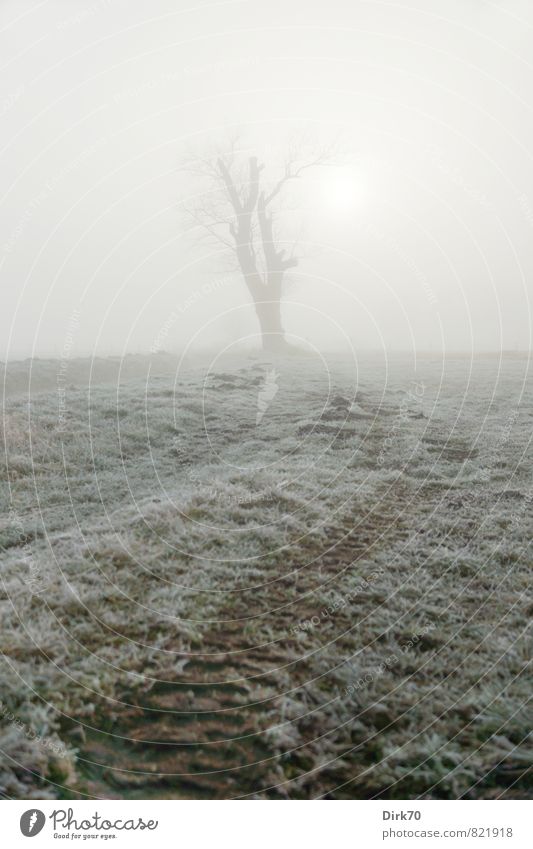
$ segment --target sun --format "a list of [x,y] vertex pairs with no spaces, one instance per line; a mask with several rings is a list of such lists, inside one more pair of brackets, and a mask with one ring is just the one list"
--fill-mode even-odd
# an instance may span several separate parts
[[331,171],[321,181],[320,191],[325,213],[340,215],[355,212],[363,206],[366,198],[366,189],[363,176],[347,168],[338,168]]

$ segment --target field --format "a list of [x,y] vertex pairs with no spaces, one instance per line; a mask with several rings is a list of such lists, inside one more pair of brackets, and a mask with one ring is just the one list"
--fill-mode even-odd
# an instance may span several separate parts
[[533,536],[532,388],[525,357],[448,358],[366,357],[352,363],[338,357],[291,356],[283,360],[245,353],[238,357],[181,361],[168,355],[96,361],[27,361],[6,367],[1,487],[3,508],[1,526],[0,792],[7,798],[533,798],[533,754],[531,696],[531,540]]

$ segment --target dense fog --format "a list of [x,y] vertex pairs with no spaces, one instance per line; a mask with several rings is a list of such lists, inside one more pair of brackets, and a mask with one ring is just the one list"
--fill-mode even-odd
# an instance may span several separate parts
[[530,38],[526,0],[504,2],[413,0],[408,7],[400,2],[265,2],[180,3],[98,0],[93,2],[4,0],[0,9],[0,35],[4,70],[0,79],[0,112],[3,120],[0,260],[2,280],[1,359],[71,355],[197,350],[257,344],[257,324],[248,291],[228,249],[200,236],[186,211],[189,203],[210,190],[187,166],[191,155],[208,155],[234,141],[244,158],[255,154],[265,166],[265,179],[275,181],[290,150],[311,158],[315,149],[332,151],[329,163],[306,171],[287,191],[278,221],[281,241],[295,245],[300,264],[286,276],[283,310],[286,332],[322,350],[496,351],[530,349],[533,199]]

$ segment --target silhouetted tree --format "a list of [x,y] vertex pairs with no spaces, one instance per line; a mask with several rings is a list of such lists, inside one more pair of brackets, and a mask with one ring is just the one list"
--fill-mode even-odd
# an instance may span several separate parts
[[286,341],[281,312],[281,300],[287,271],[296,268],[299,261],[294,252],[294,244],[290,250],[280,247],[281,237],[275,233],[275,216],[274,205],[289,182],[298,179],[306,169],[326,163],[330,155],[326,150],[308,161],[299,161],[297,156],[291,153],[286,160],[281,176],[268,185],[264,177],[264,166],[256,156],[239,156],[234,142],[227,152],[203,158],[194,156],[187,168],[199,177],[209,178],[211,184],[200,200],[186,208],[194,220],[209,235],[225,245],[237,259],[237,264],[252,298],[261,331],[263,348],[272,351],[283,351],[290,347]]

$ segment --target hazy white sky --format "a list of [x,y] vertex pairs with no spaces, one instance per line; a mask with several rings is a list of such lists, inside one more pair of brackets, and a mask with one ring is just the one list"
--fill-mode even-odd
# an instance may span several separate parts
[[529,349],[533,266],[533,9],[527,0],[467,0],[391,2],[339,0],[231,0],[224,2],[141,0],[2,0],[0,7],[1,76],[0,91],[2,185],[0,206],[1,358],[60,355],[67,339],[70,354],[146,351],[155,343],[168,350],[181,350],[193,337],[197,346],[220,345],[257,331],[249,296],[238,274],[226,274],[224,258],[190,239],[180,204],[199,188],[181,169],[186,150],[221,142],[239,129],[243,143],[275,168],[288,140],[302,134],[323,143],[335,138],[349,167],[312,173],[298,191],[300,211],[290,216],[301,231],[303,258],[288,287],[284,309],[286,329],[321,346],[433,350]]

